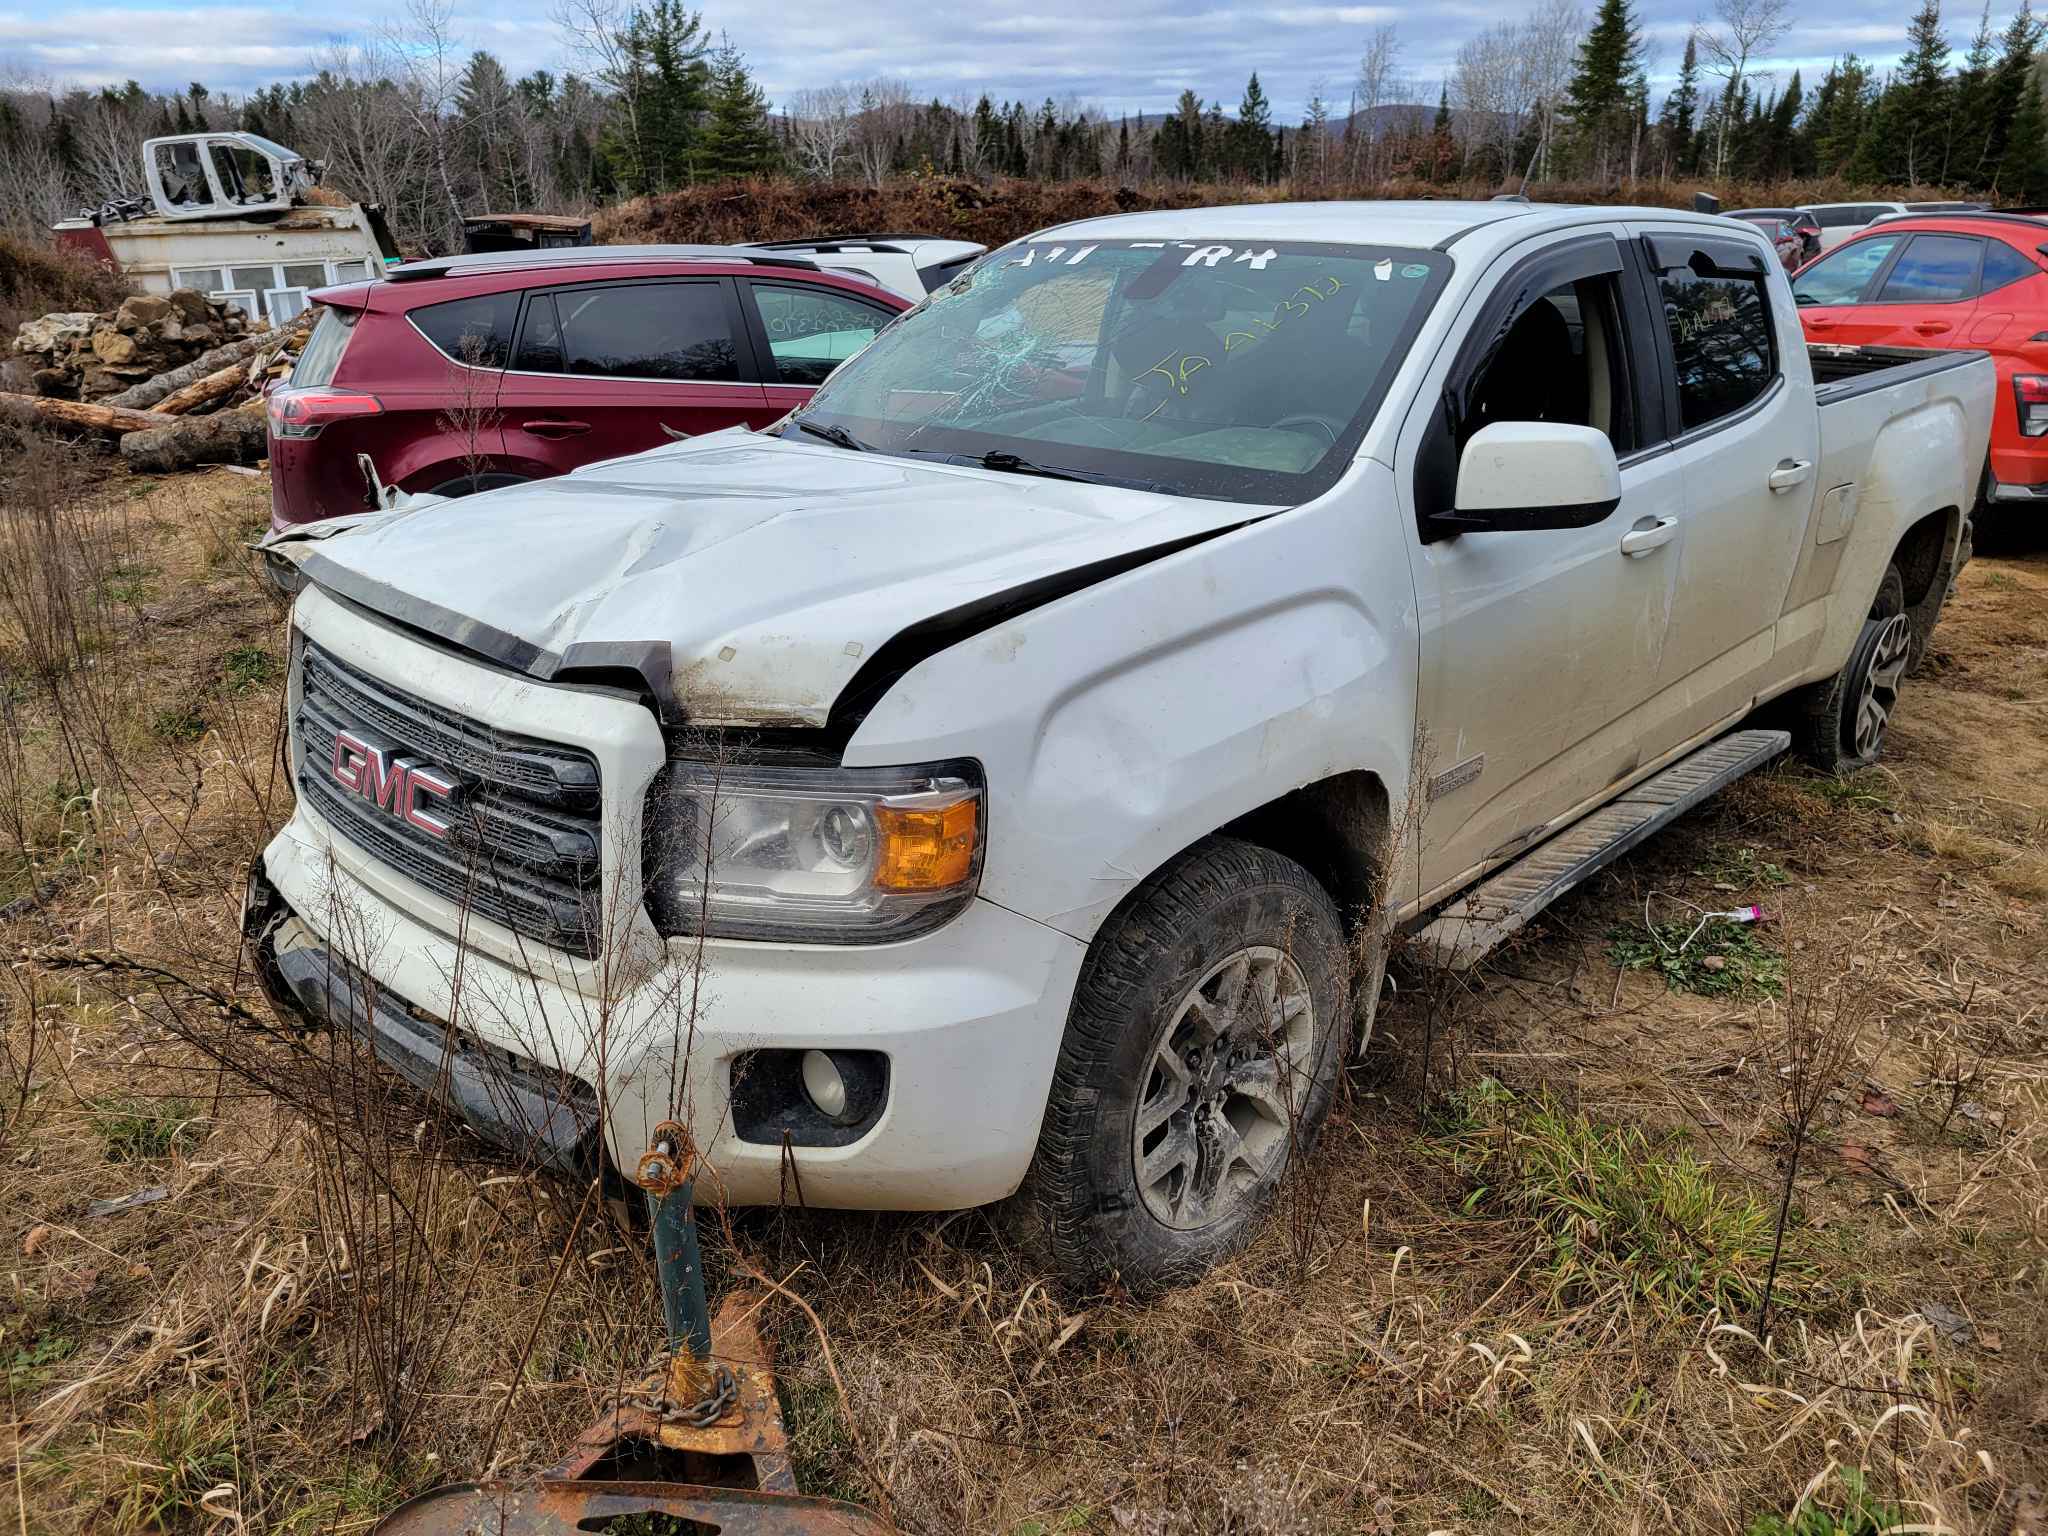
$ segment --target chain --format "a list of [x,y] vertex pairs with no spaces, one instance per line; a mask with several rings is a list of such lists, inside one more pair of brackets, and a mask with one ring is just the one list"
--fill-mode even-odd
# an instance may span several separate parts
[[[661,1392],[630,1392],[621,1397],[621,1406],[645,1412],[663,1424],[678,1424],[697,1429],[709,1428],[723,1418],[738,1400],[738,1384],[727,1366],[714,1362],[709,1365],[711,1384],[706,1394],[694,1403],[680,1404],[671,1401]],[[668,1380],[665,1362],[668,1357],[664,1355],[653,1364],[654,1380]]]

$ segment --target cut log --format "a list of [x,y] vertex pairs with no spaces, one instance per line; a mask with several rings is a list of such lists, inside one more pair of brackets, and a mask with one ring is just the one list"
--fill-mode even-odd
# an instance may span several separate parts
[[23,426],[34,426],[77,433],[93,433],[116,436],[162,425],[163,419],[143,411],[111,406],[103,403],[70,401],[56,398],[0,393],[0,420]]
[[142,409],[152,406],[171,394],[233,363],[241,361],[266,347],[280,344],[288,334],[289,327],[244,337],[205,352],[190,362],[137,384],[100,402],[112,406]]
[[149,413],[164,416],[182,415],[201,405],[226,395],[243,385],[246,380],[246,364],[236,361],[176,390],[149,408]]
[[164,425],[162,417],[152,417],[153,428],[129,432],[120,442],[120,453],[133,469],[160,472],[213,463],[253,463],[267,456],[267,421],[259,402],[207,416],[177,418]]

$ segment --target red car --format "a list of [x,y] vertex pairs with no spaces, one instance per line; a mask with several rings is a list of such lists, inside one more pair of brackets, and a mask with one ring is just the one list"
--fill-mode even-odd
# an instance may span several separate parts
[[1995,402],[1987,499],[1994,502],[2048,501],[2048,258],[2048,220],[2024,215],[1983,212],[1899,217],[1876,224],[1799,271],[1792,283],[1808,342],[1989,351],[1996,363],[2001,386]]
[[813,258],[724,247],[592,247],[457,257],[394,268],[384,279],[321,290],[310,297],[324,310],[289,380],[268,394],[273,529],[363,510],[370,504],[357,455],[368,454],[385,485],[454,496],[516,483],[735,425],[764,426],[807,400],[818,383],[911,303],[859,277],[825,270]]

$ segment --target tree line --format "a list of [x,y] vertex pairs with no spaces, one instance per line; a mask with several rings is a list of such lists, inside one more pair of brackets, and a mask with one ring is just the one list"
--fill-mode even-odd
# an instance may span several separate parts
[[772,173],[879,184],[899,175],[1291,183],[1308,193],[1401,181],[1527,189],[1565,180],[1615,186],[1647,180],[1760,181],[1831,176],[1859,186],[1936,185],[2016,204],[2048,199],[2048,124],[2043,114],[2043,27],[2027,4],[1996,34],[1987,8],[1958,58],[1935,0],[1921,0],[1899,62],[1888,70],[1848,53],[1815,82],[1765,67],[1789,27],[1788,0],[1719,0],[1688,38],[1672,84],[1655,104],[1636,0],[1599,0],[1589,20],[1575,0],[1546,0],[1467,39],[1434,89],[1404,72],[1398,31],[1385,25],[1367,35],[1352,79],[1314,88],[1298,119],[1282,121],[1255,72],[1232,107],[1188,88],[1166,114],[1112,114],[1078,100],[917,99],[903,82],[884,78],[800,90],[772,108],[739,50],[678,0],[558,0],[562,67],[514,77],[494,54],[461,45],[450,0],[412,0],[399,22],[378,36],[330,47],[303,77],[232,97],[194,81],[183,93],[15,85],[0,90],[0,219],[25,231],[142,188],[140,143],[149,136],[230,127],[259,133],[325,162],[334,186],[384,207],[401,242],[413,249],[451,249],[465,213],[579,209],[726,177]]

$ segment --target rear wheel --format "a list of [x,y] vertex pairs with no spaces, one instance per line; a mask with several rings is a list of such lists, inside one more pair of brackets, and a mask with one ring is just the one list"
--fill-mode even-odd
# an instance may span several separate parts
[[1817,767],[1838,775],[1855,772],[1877,762],[1913,652],[1911,624],[1905,610],[1903,579],[1896,566],[1888,567],[1876,600],[1843,668],[1833,679],[1811,685],[1797,694],[1796,736],[1802,754]]
[[490,490],[526,483],[529,477],[503,472],[484,472],[476,474],[459,476],[433,488],[428,494],[453,498],[466,496]]
[[1352,1026],[1346,995],[1346,941],[1331,897],[1299,864],[1256,845],[1220,838],[1204,842],[1153,877],[1097,935],[1077,986],[1034,1163],[1016,1202],[1032,1246],[1070,1284],[1083,1290],[1114,1276],[1128,1289],[1147,1292],[1194,1276],[1247,1240],[1284,1173],[1308,1150],[1332,1102]]

